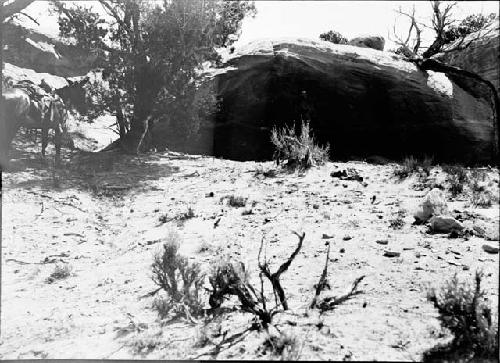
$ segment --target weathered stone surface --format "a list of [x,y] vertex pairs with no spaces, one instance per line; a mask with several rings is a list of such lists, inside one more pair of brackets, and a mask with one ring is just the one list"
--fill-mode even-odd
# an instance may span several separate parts
[[492,83],[498,91],[500,89],[499,70],[499,61],[498,57],[500,52],[499,25],[498,18],[487,31],[483,31],[484,36],[478,38],[478,33],[474,33],[468,36],[464,42],[465,44],[472,40],[471,44],[465,49],[437,55],[438,59],[450,65],[458,67],[468,71],[473,72]]
[[320,144],[331,143],[331,155],[339,159],[375,155],[396,159],[409,155],[419,156],[432,155],[439,161],[463,161],[490,162],[493,148],[492,110],[489,102],[476,97],[441,73],[421,71],[413,64],[396,55],[371,49],[304,39],[259,40],[236,50],[223,69],[218,69],[201,89],[213,89],[218,101],[218,111],[201,129],[204,137],[195,142],[198,147],[205,146],[205,153],[237,160],[263,160],[271,158],[273,151],[269,136],[273,126],[297,124],[302,119],[309,119],[314,135]]
[[67,77],[83,76],[91,70],[97,58],[97,54],[82,51],[73,46],[65,44],[55,39],[49,37],[45,35],[12,23],[5,23],[2,25],[3,49],[3,62],[8,62],[14,64],[19,67],[31,69],[39,73],[49,73],[56,76]]
[[486,240],[495,241],[500,241],[499,234],[499,222],[494,223],[492,222],[488,223],[484,221],[478,220],[474,222],[474,223],[472,228],[475,234],[479,237],[485,238]]
[[384,50],[385,43],[385,39],[383,37],[379,36],[367,36],[363,37],[358,37],[351,39],[348,43],[349,45],[353,45],[353,46],[370,48],[382,51]]
[[432,216],[441,215],[448,215],[448,209],[445,197],[442,191],[436,188],[434,188],[425,196],[422,202],[414,213],[414,217],[418,222],[423,223],[427,222]]
[[462,224],[454,218],[450,216],[436,215],[431,218],[429,222],[432,233],[450,233],[454,231],[460,231],[464,228]]

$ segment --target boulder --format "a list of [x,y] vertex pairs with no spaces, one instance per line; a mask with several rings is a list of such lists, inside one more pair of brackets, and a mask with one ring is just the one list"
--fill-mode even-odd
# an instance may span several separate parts
[[384,50],[385,43],[385,39],[383,37],[379,36],[367,36],[365,37],[357,37],[352,39],[347,43],[350,45],[356,46],[357,47],[361,47],[370,48],[382,51]]
[[474,234],[479,237],[484,238],[491,241],[500,241],[499,234],[499,222],[493,223],[494,222],[488,223],[484,221],[478,220],[474,222],[472,227]]
[[[235,160],[271,160],[274,148],[269,138],[272,128],[295,124],[298,130],[300,120],[309,120],[314,136],[320,145],[331,144],[331,154],[340,159],[378,155],[391,159],[399,159],[408,155],[419,157],[432,154],[437,162],[471,162],[484,163],[492,161],[493,139],[493,111],[488,100],[477,97],[442,73],[421,71],[414,64],[395,54],[347,45],[339,45],[328,42],[303,39],[259,40],[238,48],[226,61],[223,67],[207,73],[207,79],[200,86],[201,93],[211,89],[217,102],[216,111],[202,122],[196,144],[205,153]],[[157,141],[174,134],[172,128],[156,133]]]
[[428,221],[432,216],[441,215],[448,215],[448,209],[445,197],[442,191],[434,187],[429,193],[428,192],[414,214],[415,220],[420,223],[424,223]]
[[431,218],[429,222],[430,224],[430,228],[433,233],[448,233],[455,232],[463,230],[464,226],[458,221],[454,218],[450,216],[436,215]]

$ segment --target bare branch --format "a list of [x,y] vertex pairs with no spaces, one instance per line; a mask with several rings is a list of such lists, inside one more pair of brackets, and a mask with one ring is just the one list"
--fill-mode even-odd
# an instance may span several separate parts
[[309,307],[312,309],[312,308],[316,307],[318,297],[326,285],[327,281],[327,272],[329,260],[330,246],[330,244],[328,244],[326,255],[325,265],[319,280],[316,286],[315,294],[311,303]]

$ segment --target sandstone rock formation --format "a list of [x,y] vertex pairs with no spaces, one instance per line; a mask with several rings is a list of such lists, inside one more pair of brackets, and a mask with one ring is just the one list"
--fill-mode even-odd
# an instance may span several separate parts
[[351,39],[348,43],[349,45],[353,45],[353,46],[370,48],[382,51],[384,50],[385,43],[385,39],[383,37],[379,36],[368,36],[364,37],[358,37]]
[[[474,73],[491,82],[497,90],[500,90],[499,67],[500,41],[499,36],[500,32],[498,17],[488,30],[481,33],[485,36],[478,37],[482,34],[475,33],[470,35],[465,39],[464,44],[471,42],[469,46],[465,49],[437,55],[436,58],[450,65],[455,66]],[[451,47],[455,46],[452,43]]]
[[489,102],[475,96],[468,88],[468,84],[455,76],[452,80],[442,73],[421,71],[413,64],[396,55],[371,49],[304,39],[259,40],[237,50],[225,64],[225,68],[216,70],[201,89],[213,89],[218,101],[217,112],[212,120],[208,120],[203,136],[196,144],[206,146],[206,152],[219,156],[238,160],[269,159],[273,153],[269,135],[273,126],[297,123],[302,119],[309,119],[316,138],[322,145],[329,141],[334,158],[362,157],[375,154],[391,158],[400,158],[407,155],[432,156],[438,161],[490,162],[493,145],[493,112]]
[[19,67],[31,69],[39,73],[49,73],[56,76],[67,77],[83,76],[92,69],[94,63],[97,59],[96,54],[92,54],[88,52],[84,52],[71,45],[67,45],[45,35],[12,23],[7,22],[3,24],[2,28],[3,34],[3,62],[11,63]]

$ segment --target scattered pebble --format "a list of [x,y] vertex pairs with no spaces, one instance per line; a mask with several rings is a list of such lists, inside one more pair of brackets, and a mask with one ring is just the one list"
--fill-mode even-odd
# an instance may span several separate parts
[[346,241],[353,239],[351,238],[353,237],[347,235],[343,237],[343,240]]
[[385,251],[384,254],[385,257],[398,257],[400,256],[400,252],[390,251]]
[[327,234],[323,233],[322,238],[325,239],[330,239],[334,237]]
[[382,245],[386,245],[388,244],[388,240],[377,240],[376,243]]
[[341,253],[345,253],[345,249],[343,248],[341,248],[339,252]]
[[482,247],[485,252],[492,254],[497,254],[499,253],[499,249],[500,248],[496,247],[486,244],[484,244]]

